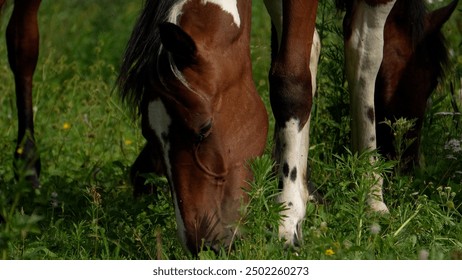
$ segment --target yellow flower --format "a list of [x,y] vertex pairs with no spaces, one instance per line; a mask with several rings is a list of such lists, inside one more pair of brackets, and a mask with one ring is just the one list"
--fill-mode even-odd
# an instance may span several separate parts
[[62,128],[65,130],[67,130],[71,128],[71,126],[68,122],[64,122]]
[[125,145],[129,146],[130,145],[133,143],[131,140],[127,139],[124,141]]
[[18,155],[22,155],[24,151],[22,147],[18,147],[16,151],[16,152]]
[[326,256],[331,256],[335,254],[335,252],[331,249],[330,248],[326,250],[325,253]]

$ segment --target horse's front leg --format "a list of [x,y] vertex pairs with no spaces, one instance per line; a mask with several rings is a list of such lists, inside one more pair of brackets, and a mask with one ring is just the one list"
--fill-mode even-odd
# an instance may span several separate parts
[[6,37],[7,41],[8,59],[15,78],[18,118],[18,132],[17,145],[15,153],[16,163],[16,175],[25,177],[35,187],[39,187],[40,160],[36,150],[34,134],[32,99],[32,81],[38,58],[39,38],[37,15],[41,0],[30,0],[28,1],[15,1],[13,11],[7,29],[7,33]]
[[[356,2],[356,7],[353,12],[348,11],[344,23],[345,45],[346,72],[350,90],[351,111],[352,121],[352,143],[353,151],[358,152],[362,152],[376,149],[375,110],[374,101],[375,81],[383,59],[384,35],[383,37],[385,23],[388,15],[393,7],[396,0],[384,1],[371,1],[361,0]],[[383,179],[380,174],[374,174],[371,175],[375,181],[371,187],[368,202],[373,211],[388,212],[387,206],[384,204],[382,190]],[[375,162],[376,158],[370,158],[371,162]]]
[[319,38],[315,33],[315,22],[317,6],[317,1],[269,1],[265,1],[268,10],[279,39],[277,50],[273,49],[273,61],[269,76],[271,105],[276,122],[275,133],[274,137],[275,141],[274,156],[278,166],[279,184],[281,192],[277,200],[286,207],[281,213],[282,219],[279,229],[279,236],[285,239],[288,244],[294,245],[301,241],[301,227],[306,211],[306,204],[309,198],[307,174],[307,166],[309,143],[309,124],[312,102],[312,96],[315,90],[315,79],[320,46]]

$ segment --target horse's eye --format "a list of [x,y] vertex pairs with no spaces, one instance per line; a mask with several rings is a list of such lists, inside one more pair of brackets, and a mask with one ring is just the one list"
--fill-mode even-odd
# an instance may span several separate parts
[[196,136],[196,141],[199,142],[203,141],[210,133],[213,123],[212,119],[211,119],[202,126],[201,127],[197,135]]

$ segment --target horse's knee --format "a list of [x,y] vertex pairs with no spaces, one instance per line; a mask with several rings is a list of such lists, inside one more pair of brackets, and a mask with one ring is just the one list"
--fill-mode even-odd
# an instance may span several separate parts
[[284,127],[287,122],[291,119],[297,119],[300,123],[300,129],[302,129],[309,117],[311,111],[312,101],[312,87],[311,78],[309,75],[297,76],[291,74],[279,73],[278,72],[269,74],[270,88],[270,100],[274,116],[277,123],[280,127]]

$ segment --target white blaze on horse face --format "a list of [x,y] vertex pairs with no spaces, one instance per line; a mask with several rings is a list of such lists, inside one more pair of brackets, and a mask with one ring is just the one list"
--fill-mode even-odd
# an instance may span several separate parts
[[[169,130],[172,121],[164,105],[160,99],[156,99],[148,104],[148,116],[150,128],[154,131],[162,146],[163,156],[166,168],[167,176],[170,182],[172,182],[171,166],[168,155],[170,150],[170,144],[168,140]],[[184,246],[186,243],[185,228],[184,224],[179,208],[179,204],[182,201],[178,201],[177,196],[175,190],[173,186],[171,186],[176,218],[178,235]]]
[[[347,41],[345,45],[346,67],[346,72],[350,90],[352,125],[352,142],[353,150],[359,152],[376,149],[375,114],[374,98],[375,84],[376,79],[383,57],[384,35],[383,37],[385,23],[388,15],[393,7],[396,0],[392,0],[387,3],[372,6],[363,1],[358,1],[352,24],[351,36]],[[375,185],[371,187],[371,192],[369,202],[372,209],[376,211],[380,211],[384,212],[389,211],[383,202],[382,191],[382,181],[381,176],[377,174],[372,174],[378,180]]]
[[[292,119],[286,123],[284,128],[280,129],[278,137],[285,148],[281,153],[279,172],[282,176],[281,177],[283,189],[277,201],[284,204],[286,208],[281,214],[284,217],[279,228],[279,236],[285,239],[288,243],[292,244],[296,241],[301,239],[301,223],[305,217],[306,207],[309,197],[307,175],[307,170],[309,143],[310,117],[301,131],[299,128],[299,120]],[[314,96],[316,89],[316,77],[321,46],[320,42],[320,38],[316,30],[315,30],[311,52],[310,64],[310,68],[312,83],[312,95]]]

